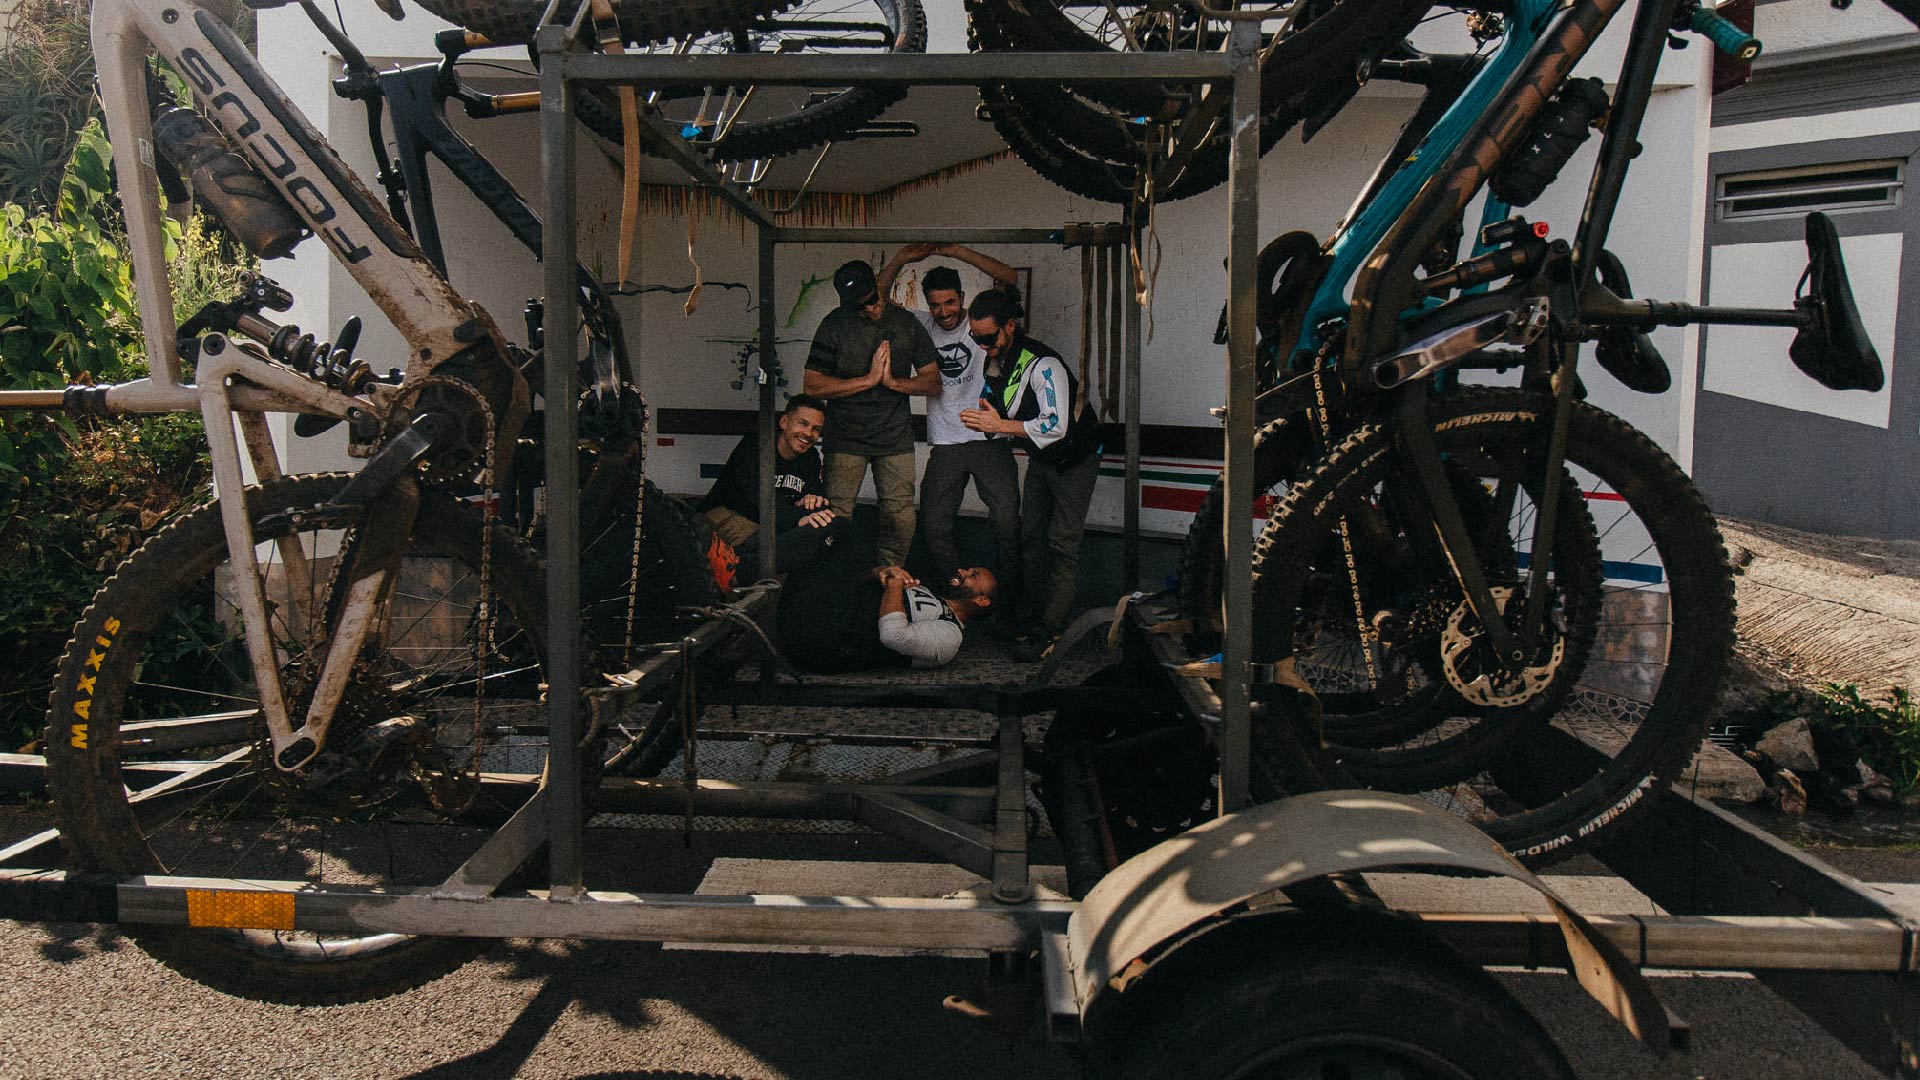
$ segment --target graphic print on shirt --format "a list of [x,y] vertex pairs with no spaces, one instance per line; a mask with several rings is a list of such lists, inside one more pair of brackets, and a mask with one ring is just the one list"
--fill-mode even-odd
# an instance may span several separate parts
[[939,359],[939,367],[944,381],[950,384],[956,383],[968,376],[972,361],[971,352],[964,342],[955,341],[937,345],[936,349]]
[[916,624],[929,620],[942,620],[960,628],[960,622],[945,602],[940,599],[926,586],[915,585],[905,590],[904,596],[909,621]]
[[1059,418],[1057,395],[1052,371],[1050,367],[1042,367],[1039,372],[1045,384],[1043,391],[1045,406],[1043,413],[1046,417],[1043,421],[1040,430],[1040,434],[1049,434],[1058,426]]

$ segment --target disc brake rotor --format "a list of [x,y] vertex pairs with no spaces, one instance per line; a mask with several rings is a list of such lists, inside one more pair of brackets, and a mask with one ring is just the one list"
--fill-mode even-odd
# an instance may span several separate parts
[[[1485,707],[1510,707],[1519,705],[1544,692],[1556,676],[1565,655],[1565,639],[1558,634],[1541,662],[1513,672],[1501,664],[1486,645],[1484,626],[1463,598],[1455,607],[1442,633],[1440,655],[1442,671],[1449,683],[1462,698],[1472,704]],[[1489,589],[1498,610],[1503,614],[1517,591],[1508,586]]]

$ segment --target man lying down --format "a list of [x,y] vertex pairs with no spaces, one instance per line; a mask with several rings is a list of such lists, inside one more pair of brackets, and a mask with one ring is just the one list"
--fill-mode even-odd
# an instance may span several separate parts
[[779,600],[776,630],[782,652],[797,669],[820,673],[839,673],[878,668],[935,668],[950,662],[959,650],[967,624],[989,612],[998,583],[992,571],[978,567],[958,569],[939,594],[898,567],[882,566],[867,574],[836,569],[834,560],[805,573],[790,576]]

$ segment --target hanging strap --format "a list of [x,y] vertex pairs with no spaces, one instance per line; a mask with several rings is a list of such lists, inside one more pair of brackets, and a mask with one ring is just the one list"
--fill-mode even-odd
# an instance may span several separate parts
[[1088,379],[1093,330],[1092,311],[1092,301],[1095,290],[1092,249],[1088,246],[1081,246],[1081,282],[1082,286],[1081,309],[1080,379],[1084,388],[1092,385]]
[[[632,85],[621,85],[616,88],[621,114],[623,138],[623,195],[617,263],[617,288],[629,285],[634,240],[637,232],[642,163],[642,157],[637,95]],[[618,0],[591,0],[598,43],[602,51],[610,55],[624,54],[624,41],[615,9]]]

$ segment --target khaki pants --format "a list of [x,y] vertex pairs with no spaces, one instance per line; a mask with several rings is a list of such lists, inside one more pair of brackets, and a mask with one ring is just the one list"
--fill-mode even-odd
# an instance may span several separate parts
[[824,455],[824,482],[831,509],[851,520],[857,495],[870,464],[873,472],[880,514],[880,526],[877,542],[879,559],[883,565],[898,566],[903,564],[917,525],[915,502],[915,460],[912,452],[876,456],[829,452]]
[[702,516],[718,536],[729,545],[737,549],[756,534],[760,527],[758,523],[723,506],[715,506],[703,512]]

